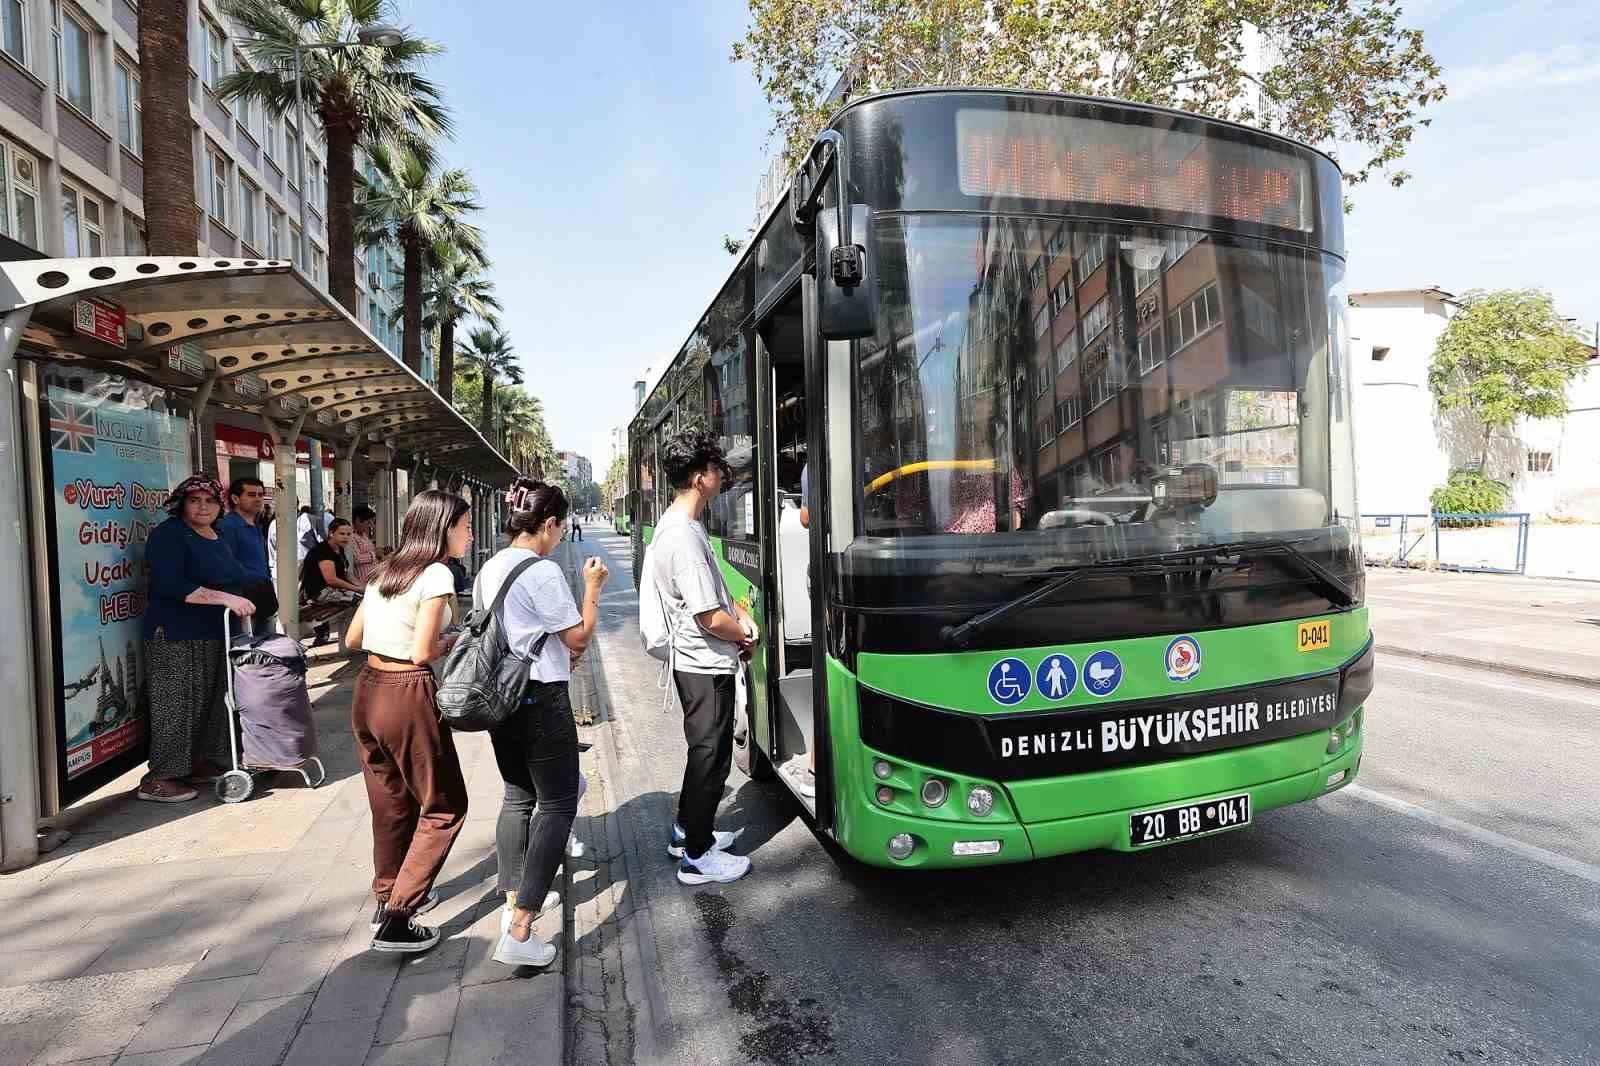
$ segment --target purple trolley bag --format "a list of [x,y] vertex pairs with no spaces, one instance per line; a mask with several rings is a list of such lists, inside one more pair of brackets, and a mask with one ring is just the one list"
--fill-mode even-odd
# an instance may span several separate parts
[[223,802],[236,803],[248,799],[254,790],[254,772],[277,770],[299,773],[307,786],[315,788],[326,780],[326,771],[317,755],[317,735],[306,683],[307,666],[304,650],[296,639],[283,635],[256,636],[248,632],[227,639],[227,612],[223,612],[228,686],[228,716],[233,767],[216,782],[217,795]]

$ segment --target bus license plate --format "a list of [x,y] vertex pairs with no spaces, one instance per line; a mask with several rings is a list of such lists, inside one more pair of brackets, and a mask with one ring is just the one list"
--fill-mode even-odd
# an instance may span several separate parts
[[1243,826],[1250,823],[1250,796],[1242,794],[1136,813],[1131,816],[1130,845],[1137,847],[1202,835]]

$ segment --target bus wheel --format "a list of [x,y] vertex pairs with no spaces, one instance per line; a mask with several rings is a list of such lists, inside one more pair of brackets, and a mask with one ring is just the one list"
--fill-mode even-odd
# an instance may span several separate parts
[[748,702],[746,708],[736,718],[733,740],[733,761],[745,776],[754,781],[766,781],[774,778],[775,771],[767,755],[759,747],[755,740],[752,720],[753,706]]

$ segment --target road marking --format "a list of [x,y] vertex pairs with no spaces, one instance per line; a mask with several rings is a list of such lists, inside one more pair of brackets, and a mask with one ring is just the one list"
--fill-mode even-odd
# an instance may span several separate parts
[[1600,867],[1532,845],[1486,828],[1448,816],[1398,798],[1358,785],[1349,785],[1342,792],[1398,813],[1406,815],[1440,828],[1455,832],[1545,866],[1600,885]]
[[[1474,668],[1465,668],[1461,671],[1455,672],[1433,669],[1410,662],[1400,662],[1391,657],[1385,657],[1379,660],[1379,670],[1396,670],[1419,674],[1441,680],[1454,681],[1525,696],[1540,695],[1589,706],[1600,707],[1600,699],[1587,696],[1572,690],[1558,680],[1544,682],[1544,688],[1534,688],[1527,684],[1507,684],[1486,680],[1473,676]],[[1489,670],[1493,668],[1484,667],[1475,669]],[[1560,690],[1554,692],[1550,686]]]

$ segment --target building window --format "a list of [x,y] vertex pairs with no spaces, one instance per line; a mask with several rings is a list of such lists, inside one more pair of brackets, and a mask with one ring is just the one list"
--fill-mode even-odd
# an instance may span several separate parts
[[1042,256],[1034,260],[1027,270],[1026,281],[1027,287],[1030,292],[1037,288],[1044,279],[1045,271],[1045,262]]
[[120,143],[136,156],[142,156],[142,111],[140,78],[131,66],[119,60],[115,67],[118,116],[118,138]]
[[241,239],[253,248],[259,249],[258,214],[261,202],[261,192],[255,185],[241,177],[240,182],[239,224]]
[[228,52],[225,34],[219,27],[207,20],[201,20],[206,43],[204,78],[205,84],[214,91],[218,89],[223,78],[227,74],[226,59]]
[[1082,342],[1086,346],[1096,338],[1109,326],[1110,304],[1108,298],[1102,297],[1084,316],[1081,328]]
[[[236,102],[239,123],[250,137],[258,143],[261,139],[260,121],[262,109],[261,105],[251,97],[241,97]],[[236,69],[241,66],[236,57]]]
[[308,182],[307,189],[308,203],[314,207],[320,207],[322,203],[321,182],[321,168],[308,145],[305,151],[306,178]]
[[1076,259],[1074,269],[1079,286],[1104,262],[1106,241],[1105,236],[1092,237],[1081,255]]
[[1071,302],[1071,289],[1069,280],[1065,277],[1050,292],[1049,301],[1052,317],[1058,314]]
[[266,118],[266,138],[264,149],[268,158],[275,159],[281,159],[280,135],[281,131],[281,119],[277,114],[267,113]]
[[1055,352],[1056,370],[1059,373],[1067,369],[1076,359],[1078,352],[1079,331],[1075,326],[1057,347]]
[[1388,356],[1390,352],[1390,348],[1386,346],[1373,346],[1371,353],[1371,357],[1372,361],[1384,361]]
[[1216,284],[1211,284],[1169,314],[1167,322],[1171,351],[1175,354],[1203,334],[1221,323],[1219,291]]
[[1138,364],[1141,375],[1149,373],[1164,361],[1164,356],[1161,346],[1161,331],[1158,327],[1141,335],[1138,339]]
[[229,224],[228,200],[230,187],[228,162],[226,156],[208,144],[206,148],[207,171],[210,194],[208,209],[214,218],[225,225]]
[[1054,232],[1045,247],[1043,259],[1048,262],[1052,261],[1062,253],[1066,247],[1069,234],[1066,227],[1062,226]]
[[1037,424],[1037,441],[1039,447],[1043,447],[1053,440],[1056,435],[1055,422],[1055,410],[1051,408],[1043,413],[1040,417]]
[[290,247],[291,255],[296,266],[303,271],[307,270],[305,242],[301,228],[291,223],[290,228]]
[[1274,306],[1248,285],[1241,284],[1239,290],[1246,327],[1273,344],[1281,343],[1282,332],[1280,316]]
[[1135,267],[1134,272],[1134,285],[1136,293],[1142,293],[1161,276],[1161,268],[1159,264],[1148,270]]
[[38,182],[39,166],[34,155],[17,148],[8,141],[0,141],[0,180],[3,184],[4,195],[0,207],[0,232],[42,252],[39,236],[38,206],[39,202]]
[[1059,426],[1059,432],[1064,432],[1079,422],[1081,418],[1081,399],[1076,393],[1062,400],[1057,409],[1057,418]]
[[285,145],[285,160],[288,165],[287,178],[291,186],[298,188],[301,182],[301,168],[303,164],[303,154],[301,150],[297,130],[291,121],[286,118],[284,123]]
[[63,249],[67,257],[83,256],[98,257],[104,254],[102,221],[103,215],[100,201],[70,184],[62,183]]
[[1532,473],[1553,473],[1555,469],[1554,453],[1550,451],[1528,451],[1527,456],[1527,470]]
[[286,221],[285,213],[269,203],[267,214],[267,241],[268,245],[267,254],[270,259],[285,259],[284,236]]
[[124,214],[123,237],[124,241],[123,254],[128,255],[148,255],[148,244],[143,222],[132,215]]
[[1050,324],[1049,310],[1048,307],[1041,307],[1037,313],[1034,322],[1034,335],[1035,339],[1042,337],[1048,332]]
[[29,35],[28,26],[28,9],[25,0],[5,0],[0,6],[0,37],[3,41],[4,51],[20,64],[26,67],[27,61]]
[[85,115],[94,119],[94,67],[95,39],[92,31],[74,16],[64,11],[60,3],[56,2],[52,7],[53,34],[56,51],[57,90],[66,100]]

